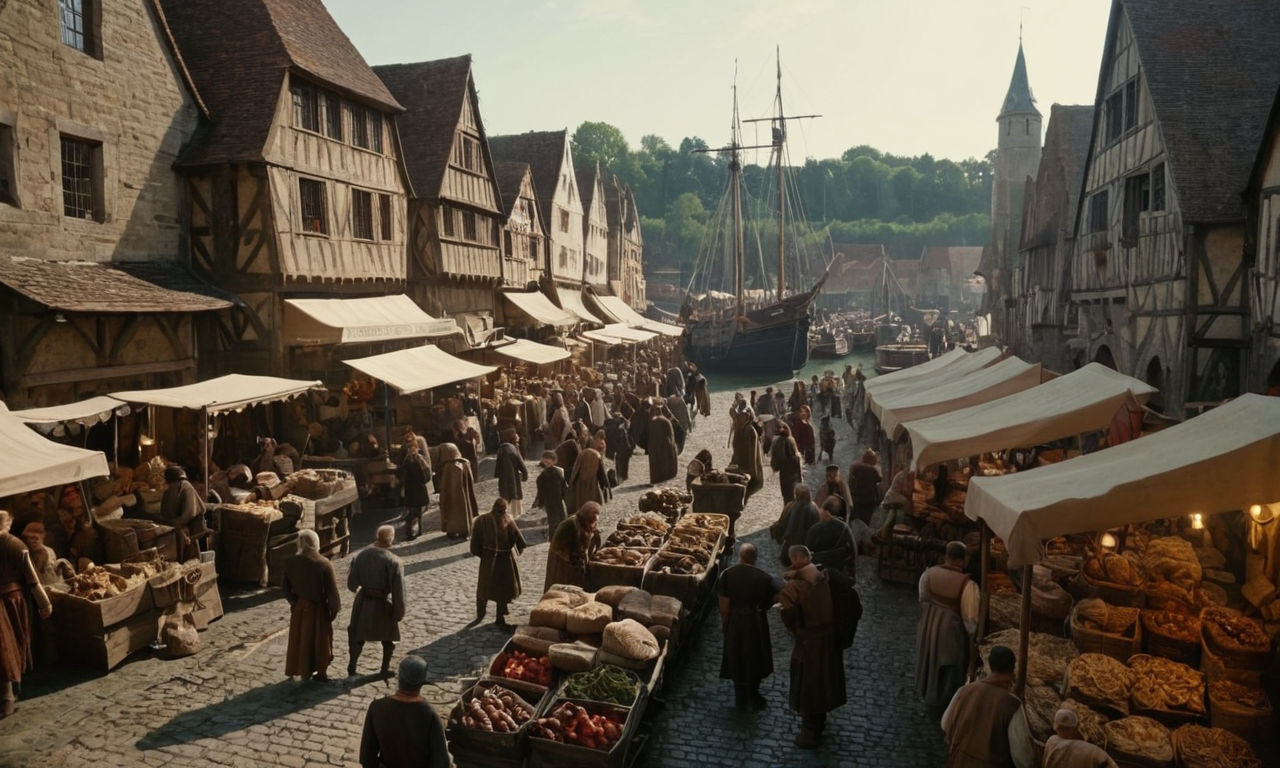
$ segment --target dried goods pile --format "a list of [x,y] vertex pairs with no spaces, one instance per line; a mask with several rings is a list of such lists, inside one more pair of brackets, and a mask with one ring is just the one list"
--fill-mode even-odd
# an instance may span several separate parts
[[1264,661],[1271,648],[1270,639],[1257,622],[1227,609],[1219,608],[1207,608],[1200,614],[1205,640],[1212,649],[1221,653],[1241,654],[1258,658]]
[[639,500],[638,507],[641,512],[652,512],[660,514],[669,522],[673,523],[688,511],[688,507],[692,502],[692,495],[681,489],[667,487],[648,491],[643,494]]
[[69,594],[93,601],[101,600],[116,596],[146,582],[147,577],[140,574],[128,578],[118,575],[98,566],[90,566],[88,569],[67,581]]
[[1150,766],[1173,766],[1173,749],[1169,729],[1151,718],[1140,716],[1131,716],[1107,722],[1103,727],[1107,738],[1108,750],[1113,756]]
[[1134,680],[1134,673],[1121,662],[1107,655],[1095,653],[1085,653],[1071,660],[1067,669],[1067,681],[1065,691],[1068,695],[1092,707],[1108,712],[1128,713],[1130,694]]
[[1235,734],[1219,728],[1212,728],[1189,724],[1176,729],[1173,736],[1181,768],[1261,768],[1262,764],[1246,741]]
[[651,557],[651,552],[617,546],[608,546],[596,550],[592,557],[592,561],[608,565],[631,566],[642,566]]
[[1187,666],[1162,657],[1138,654],[1130,658],[1128,664],[1134,675],[1131,691],[1131,704],[1136,710],[1178,712],[1202,716],[1205,712],[1205,677],[1198,671]]
[[533,717],[535,709],[516,694],[500,686],[496,685],[478,690],[470,701],[463,704],[459,714],[455,715],[457,723],[465,727],[491,732],[513,733]]
[[[1029,632],[1028,685],[1056,685],[1062,682],[1069,662],[1079,654],[1071,640],[1042,633]],[[1011,648],[1019,648],[1019,630],[1009,629],[989,635],[986,640],[980,647],[981,656],[985,665],[991,648],[996,645],[1004,645]]]

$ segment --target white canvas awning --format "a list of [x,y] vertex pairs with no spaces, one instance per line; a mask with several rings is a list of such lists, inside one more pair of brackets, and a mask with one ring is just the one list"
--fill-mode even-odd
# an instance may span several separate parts
[[453,356],[433,345],[426,345],[343,362],[348,365],[407,394],[484,376],[496,370],[496,366],[479,365]]
[[918,467],[993,451],[1034,446],[1106,428],[1116,411],[1131,399],[1143,404],[1156,390],[1142,381],[1126,376],[1098,363],[1091,363],[1077,370],[1026,390],[981,404],[918,420],[908,421],[902,425],[911,438],[914,465]]
[[647,331],[631,328],[624,324],[619,323],[607,325],[602,329],[585,331],[580,335],[591,340],[610,345],[621,343],[641,343],[655,338],[656,334]]
[[969,484],[965,512],[970,519],[983,519],[1008,547],[1010,567],[1031,564],[1039,558],[1042,540],[1056,536],[1104,530],[1124,525],[1194,513],[1210,514],[1280,501],[1280,398],[1248,394],[1163,431],[1067,461],[1008,476],[973,478]]
[[287,299],[284,324],[286,343],[292,345],[341,344],[445,336],[461,332],[458,324],[451,318],[437,319],[427,314],[410,298],[402,294],[386,296],[340,299]]
[[605,323],[586,309],[580,291],[566,288],[558,287],[557,294],[564,309],[568,311],[587,322],[598,324]]
[[296,380],[265,376],[230,374],[224,376],[188,385],[162,389],[114,392],[111,397],[126,402],[173,408],[206,409],[211,412],[238,410],[248,406],[288,399],[302,394],[311,389],[323,387],[319,380]]
[[105,422],[115,414],[126,415],[130,412],[128,404],[108,396],[99,396],[63,405],[12,411],[11,415],[21,421],[40,427],[72,422],[87,426]]
[[1040,363],[1032,364],[1012,356],[989,367],[955,378],[949,376],[928,386],[917,387],[885,396],[880,403],[881,411],[878,415],[885,433],[892,436],[903,422],[924,418],[983,403],[1040,385],[1042,372]]
[[101,451],[92,451],[56,443],[41,437],[24,423],[16,418],[0,402],[0,456],[5,457],[0,463],[0,498],[29,491],[108,475],[109,471],[105,456]]
[[557,307],[540,291],[517,293],[513,292],[500,294],[504,299],[517,310],[537,323],[559,328],[570,327],[580,322],[579,318],[571,312]]
[[[882,400],[916,388],[925,389],[981,369],[995,363],[1003,354],[998,348],[990,347],[971,353],[955,349],[925,363],[882,376],[869,378],[865,384],[868,406],[876,416],[880,416]],[[898,376],[908,372],[913,372],[912,376]],[[930,369],[920,370],[937,363]]]
[[597,296],[595,298],[605,312],[613,317],[616,322],[667,336],[678,336],[682,334],[684,329],[678,326],[652,320],[641,315],[628,305],[620,298],[616,296]]
[[549,364],[570,358],[571,354],[568,350],[558,347],[539,343],[523,339],[516,339],[510,343],[492,347],[492,351],[514,359],[538,365]]

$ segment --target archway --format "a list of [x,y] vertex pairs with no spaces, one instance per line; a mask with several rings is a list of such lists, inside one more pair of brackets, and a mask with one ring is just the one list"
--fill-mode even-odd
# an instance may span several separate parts
[[1114,370],[1118,370],[1114,356],[1108,346],[1102,345],[1096,350],[1093,361],[1101,364]]
[[1144,378],[1146,382],[1157,390],[1149,399],[1147,405],[1152,409],[1159,412],[1163,412],[1164,408],[1163,390],[1164,384],[1164,371],[1159,357],[1155,356],[1149,361]]

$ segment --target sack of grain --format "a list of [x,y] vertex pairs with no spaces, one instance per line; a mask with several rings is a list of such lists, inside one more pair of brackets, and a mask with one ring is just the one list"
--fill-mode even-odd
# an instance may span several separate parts
[[571,608],[584,604],[592,599],[592,596],[581,588],[574,585],[567,585],[555,584],[543,595],[543,599],[552,598],[561,599],[567,602]]
[[613,611],[612,607],[604,603],[592,601],[571,609],[566,619],[566,630],[572,634],[579,635],[588,635],[600,633],[613,619]]
[[674,627],[678,620],[682,609],[682,604],[680,600],[671,596],[654,595],[650,604],[650,613],[653,623],[669,627]]
[[649,662],[632,659],[611,652],[602,647],[598,652],[595,660],[600,664],[607,664],[627,669],[638,670],[643,670],[648,666]]
[[562,597],[545,597],[531,610],[529,622],[533,626],[553,628],[557,630],[566,629],[569,614],[572,610],[568,602]]
[[658,641],[650,631],[644,626],[632,619],[626,619],[611,623],[604,628],[601,649],[625,658],[643,662],[655,658],[660,652]]
[[562,633],[557,629],[543,626],[523,625],[515,630],[512,639],[512,643],[521,650],[537,656],[547,655],[551,645],[559,643],[563,641]]
[[636,587],[623,585],[611,585],[600,588],[595,594],[595,601],[603,603],[612,606],[616,608],[626,596],[637,589]]
[[632,619],[641,624],[646,626],[654,623],[651,605],[653,597],[649,592],[641,589],[635,589],[624,598],[617,606],[617,616],[618,620],[627,619]]
[[579,642],[572,643],[558,643],[550,645],[547,654],[553,667],[562,671],[570,673],[588,671],[594,666],[597,649],[585,643]]

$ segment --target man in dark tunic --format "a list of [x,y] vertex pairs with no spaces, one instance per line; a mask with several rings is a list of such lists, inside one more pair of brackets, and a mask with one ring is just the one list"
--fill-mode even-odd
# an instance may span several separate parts
[[969,635],[976,631],[979,587],[964,571],[966,548],[962,542],[955,541],[947,543],[944,564],[928,568],[921,576],[918,586],[921,611],[917,634],[916,692],[928,707],[945,707],[955,692],[964,684],[968,672]]
[[476,447],[479,437],[475,429],[468,426],[466,421],[459,419],[454,423],[451,440],[465,460],[469,463],[473,478],[478,472],[478,456]]
[[544,451],[541,461],[542,470],[537,479],[537,494],[534,501],[534,507],[546,509],[548,530],[547,534],[549,540],[566,516],[566,501],[569,489],[564,470],[557,465],[555,451]]
[[785,566],[791,563],[790,550],[794,545],[804,545],[808,532],[819,520],[818,508],[811,501],[809,489],[802,484],[797,484],[793,491],[794,500],[789,511],[786,515],[786,522],[783,528],[780,544],[781,563]]
[[773,440],[770,449],[770,465],[772,470],[778,474],[783,502],[793,501],[795,486],[801,482],[803,474],[800,453],[787,425],[784,423],[778,426],[778,433]]
[[405,508],[402,518],[404,524],[406,540],[413,540],[421,531],[421,520],[429,505],[430,497],[427,484],[432,478],[430,463],[422,451],[417,438],[414,435],[412,441],[406,442],[399,469]]
[[606,444],[606,458],[613,460],[615,464],[618,480],[623,481],[627,480],[629,475],[629,465],[634,448],[630,433],[630,424],[623,414],[615,410],[609,419],[605,421]]
[[604,438],[596,438],[591,446],[581,450],[576,460],[569,477],[569,502],[571,507],[577,508],[588,502],[595,502],[602,505],[611,496],[602,453],[604,446]]
[[33,661],[31,642],[32,631],[28,597],[34,603],[42,619],[48,619],[52,612],[52,606],[31,563],[26,545],[20,539],[9,532],[13,518],[7,510],[0,510],[0,720],[14,714],[16,703],[13,683],[21,683],[23,673],[31,668]]
[[544,592],[554,584],[576,585],[585,588],[586,578],[586,564],[592,552],[600,546],[601,539],[597,527],[600,506],[593,502],[587,502],[577,512],[564,520],[556,529],[550,542],[544,586]]
[[528,546],[509,512],[507,504],[502,498],[496,500],[490,512],[477,518],[470,543],[471,554],[480,558],[480,566],[476,592],[477,624],[484,618],[488,601],[493,600],[497,607],[496,625],[503,628],[509,626],[505,620],[508,603],[521,595],[521,583],[516,558]]
[[518,435],[512,428],[502,432],[502,441],[496,453],[495,476],[498,480],[498,496],[507,503],[507,508],[513,517],[518,517],[522,512],[521,501],[523,497],[523,484],[528,478],[528,471],[518,445],[519,439]]
[[717,584],[721,622],[724,637],[720,678],[733,680],[736,708],[763,709],[767,704],[758,689],[761,680],[773,673],[772,651],[767,614],[782,586],[781,582],[756,566],[757,552],[755,545],[743,542],[739,547],[738,563],[724,571]]
[[647,431],[646,448],[649,458],[649,466],[650,484],[661,483],[676,477],[678,473],[678,450],[672,421],[666,417],[659,406],[654,406],[654,415],[650,418]]
[[878,464],[878,457],[874,450],[867,449],[859,459],[851,464],[849,472],[849,482],[853,517],[869,524],[873,513],[881,501],[880,486],[882,477]]
[[199,557],[198,540],[208,530],[205,521],[205,505],[195,488],[188,480],[185,472],[182,467],[174,465],[165,468],[164,475],[167,486],[162,497],[160,514],[165,523],[177,529],[181,538],[181,550],[180,555],[183,561]]
[[360,768],[448,768],[451,764],[442,723],[429,702],[419,694],[427,679],[427,662],[418,656],[409,655],[399,664],[397,693],[374,701],[369,706],[364,723],[360,747]]
[[301,530],[298,536],[298,553],[286,561],[282,584],[283,594],[291,609],[285,672],[288,677],[300,676],[304,679],[311,677],[319,682],[328,680],[327,669],[333,658],[332,645],[333,636],[332,623],[337,616],[341,606],[340,595],[331,563],[318,553],[319,537],[313,530]]
[[736,404],[731,411],[732,434],[731,438],[732,450],[730,464],[737,467],[737,470],[750,476],[746,492],[748,497],[763,486],[763,473],[759,443],[759,436],[754,427],[751,411],[743,404]]
[[804,542],[812,554],[812,562],[826,569],[843,571],[852,576],[852,569],[847,567],[853,563],[856,555],[856,548],[852,533],[847,523],[835,514],[839,505],[838,497],[831,497],[820,507],[818,521],[806,533]]
[[791,655],[789,703],[793,711],[801,716],[801,729],[794,743],[801,748],[815,748],[825,727],[826,714],[846,702],[846,686],[842,653],[835,636],[833,603],[831,596],[829,576],[811,563],[809,550],[802,545],[790,548],[791,570],[784,573],[785,585],[777,597],[782,609],[782,621],[796,641]]
[[390,663],[396,642],[400,639],[398,624],[405,612],[405,603],[402,562],[390,549],[394,541],[394,527],[385,525],[378,528],[376,542],[361,551],[352,562],[348,577],[348,588],[355,593],[348,631],[350,647],[348,677],[356,676],[357,662],[366,641],[381,641],[383,652],[381,670],[382,676],[390,676]]

